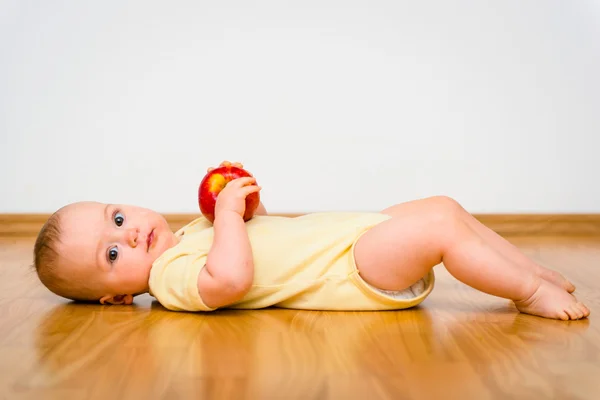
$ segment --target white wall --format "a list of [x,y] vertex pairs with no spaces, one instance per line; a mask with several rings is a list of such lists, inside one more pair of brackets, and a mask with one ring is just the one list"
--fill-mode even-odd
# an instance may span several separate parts
[[600,138],[600,6],[598,1],[365,1],[176,1],[44,1],[0,0],[0,212],[50,212],[69,202],[87,199],[138,204],[165,212],[197,212],[197,186],[207,167],[225,159],[240,160],[257,176],[267,208],[274,213],[331,210],[376,210],[398,202],[436,194],[452,195],[472,212],[600,212]]

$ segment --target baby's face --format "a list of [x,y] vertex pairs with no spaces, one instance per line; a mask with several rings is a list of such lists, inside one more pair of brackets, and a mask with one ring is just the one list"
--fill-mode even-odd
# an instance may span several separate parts
[[[61,267],[76,280],[84,279],[88,282],[93,282],[100,300],[106,297],[103,302],[131,303],[131,297],[148,291],[148,281],[152,263],[166,250],[176,245],[178,241],[163,217],[158,213],[148,209],[127,205],[116,205],[91,202],[80,202],[68,206],[62,211],[61,220],[62,235],[58,251],[61,256]],[[111,296],[116,296],[116,301],[111,301]]]

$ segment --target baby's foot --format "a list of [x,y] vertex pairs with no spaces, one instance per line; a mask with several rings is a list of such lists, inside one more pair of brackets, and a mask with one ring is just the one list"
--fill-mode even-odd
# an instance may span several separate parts
[[582,303],[577,301],[574,296],[566,292],[561,288],[549,282],[542,280],[540,285],[533,295],[529,298],[522,301],[515,301],[516,308],[521,312],[548,318],[566,320],[573,320],[587,317],[590,313],[589,309]]
[[543,267],[541,267],[538,274],[541,278],[546,280],[564,289],[569,293],[573,293],[575,290],[575,286],[560,273]]

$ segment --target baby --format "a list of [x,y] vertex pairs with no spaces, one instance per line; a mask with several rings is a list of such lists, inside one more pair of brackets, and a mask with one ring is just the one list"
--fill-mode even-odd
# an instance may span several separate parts
[[254,309],[272,306],[299,309],[336,310],[388,310],[409,308],[421,303],[434,288],[433,267],[442,263],[454,277],[477,290],[513,301],[519,311],[552,319],[573,320],[587,317],[591,311],[571,294],[576,288],[559,273],[540,266],[507,241],[482,224],[451,198],[439,196],[412,201],[392,206],[377,213],[357,212],[333,212],[313,213],[293,218],[268,215],[262,203],[251,220],[244,223],[245,197],[260,190],[252,176],[231,181],[218,196],[213,224],[201,216],[173,234],[162,214],[135,206],[81,202],[68,205],[55,212],[40,231],[34,247],[34,265],[41,282],[55,294],[77,301],[91,301],[106,304],[132,304],[135,296],[149,292],[167,309],[181,311],[210,311],[222,308]]

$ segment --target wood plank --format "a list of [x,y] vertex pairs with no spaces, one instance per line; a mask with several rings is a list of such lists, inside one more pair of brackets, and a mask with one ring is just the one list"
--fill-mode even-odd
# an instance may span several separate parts
[[[480,221],[493,230],[503,236],[600,236],[600,214],[474,214]],[[0,214],[0,237],[31,237],[36,236],[50,214]],[[174,231],[198,217],[198,214],[180,214],[169,213],[163,214]],[[302,213],[274,213],[273,215],[292,217],[302,215]]]
[[0,238],[0,398],[98,398],[325,399],[435,399],[439,398],[498,399],[564,399],[597,400],[600,386],[600,320],[595,316],[600,307],[600,238],[520,237],[509,240],[535,261],[558,270],[571,279],[578,288],[575,294],[593,310],[587,320],[564,322],[519,314],[510,302],[475,291],[452,278],[442,266],[436,267],[436,286],[430,297],[415,309],[387,312],[330,312],[271,309],[246,311],[223,310],[207,314],[169,312],[147,295],[137,297],[133,306],[106,306],[69,303],[44,289],[29,268],[33,238]]

